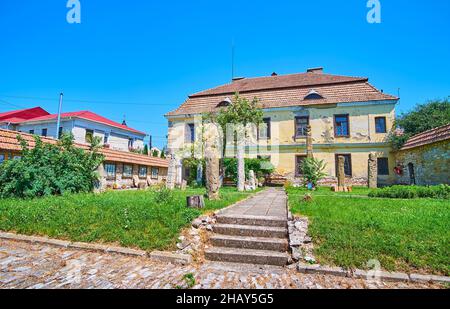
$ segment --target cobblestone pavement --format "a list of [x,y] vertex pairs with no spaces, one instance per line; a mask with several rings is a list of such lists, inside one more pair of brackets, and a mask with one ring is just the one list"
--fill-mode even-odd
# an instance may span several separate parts
[[268,188],[263,191],[248,199],[237,203],[233,206],[226,209],[221,214],[228,215],[244,215],[263,216],[267,216],[282,217],[287,218],[287,196],[283,189],[276,188]]
[[215,263],[208,263],[184,266],[155,262],[143,257],[133,257],[115,254],[93,252],[6,240],[0,240],[0,288],[167,288],[186,287],[186,282],[182,277],[187,274],[193,274],[195,278],[195,284],[193,288],[348,288],[421,288],[440,287],[439,285],[394,283],[387,283],[369,284],[364,280],[318,275],[307,275],[298,273],[292,268],[261,267]]

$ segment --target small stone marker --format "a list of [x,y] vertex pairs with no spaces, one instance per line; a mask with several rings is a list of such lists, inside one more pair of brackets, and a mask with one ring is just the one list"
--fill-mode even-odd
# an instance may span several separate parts
[[249,171],[249,175],[248,190],[251,191],[256,190],[256,179],[255,174],[253,170],[251,170]]
[[184,191],[186,190],[187,186],[187,182],[186,180],[182,180],[180,187],[181,190]]
[[187,199],[187,207],[192,208],[198,208],[200,209],[205,207],[204,198],[202,195],[199,195],[195,196],[188,196]]
[[197,174],[196,181],[199,186],[201,186],[203,183],[203,164],[201,163],[199,163],[197,167]]

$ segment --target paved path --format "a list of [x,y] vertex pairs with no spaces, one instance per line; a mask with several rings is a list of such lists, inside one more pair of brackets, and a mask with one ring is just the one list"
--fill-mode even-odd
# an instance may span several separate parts
[[270,216],[287,218],[287,196],[283,189],[276,188],[269,188],[244,201],[238,203],[222,212],[221,214],[226,215],[240,215],[263,216]]
[[370,284],[364,280],[318,275],[309,275],[301,274],[290,268],[268,267],[260,267],[209,262],[198,265],[192,265],[184,266],[155,262],[145,258],[54,247],[46,245],[36,244],[6,240],[0,240],[0,288],[151,288],[164,288],[187,287],[183,275],[191,273],[195,278],[195,288],[275,288],[279,289],[294,288],[414,288],[440,287],[425,284],[385,283]]

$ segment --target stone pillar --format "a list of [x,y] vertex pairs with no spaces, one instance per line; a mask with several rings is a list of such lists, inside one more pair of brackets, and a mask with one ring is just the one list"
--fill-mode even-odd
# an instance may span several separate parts
[[183,165],[181,160],[177,160],[176,169],[176,180],[175,182],[176,186],[180,187],[182,183],[183,179]]
[[203,183],[203,164],[200,162],[197,167],[197,175],[196,180],[197,184],[201,186]]
[[249,190],[256,190],[256,179],[255,174],[253,170],[250,170],[249,173]]
[[377,187],[378,172],[377,165],[377,159],[375,154],[374,153],[370,153],[369,155],[368,164],[368,187],[371,189],[376,189]]
[[219,136],[218,133],[217,128],[214,124],[210,124],[205,131],[205,149],[206,171],[206,181],[207,193],[208,199],[213,200],[219,200],[220,176],[220,167],[219,152],[217,140]]
[[313,158],[313,151],[312,138],[312,134],[311,125],[308,125],[307,127],[307,131],[306,144],[307,158]]
[[338,159],[338,169],[337,171],[338,185],[339,190],[345,186],[345,171],[344,167],[345,161],[345,157],[341,156],[339,156]]
[[174,154],[172,153],[170,154],[169,155],[169,164],[167,176],[166,188],[172,190],[175,188],[176,176],[176,170],[177,160]]

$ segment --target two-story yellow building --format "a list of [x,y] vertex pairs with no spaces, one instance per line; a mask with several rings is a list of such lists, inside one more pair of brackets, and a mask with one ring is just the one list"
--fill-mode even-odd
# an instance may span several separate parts
[[316,68],[300,74],[282,75],[273,74],[267,77],[234,79],[231,83],[191,95],[179,108],[165,115],[169,122],[169,149],[175,151],[184,148],[195,141],[198,122],[193,121],[203,114],[216,111],[225,106],[231,104],[235,93],[250,100],[256,97],[264,113],[264,125],[259,127],[258,144],[247,147],[247,157],[269,157],[277,172],[295,182],[301,180],[301,162],[306,156],[306,128],[309,123],[312,129],[314,156],[325,161],[327,165],[326,170],[329,176],[323,182],[331,184],[336,181],[336,167],[337,157],[342,154],[345,158],[345,173],[354,184],[366,184],[368,173],[368,158],[370,153],[376,153],[378,160],[378,176],[380,184],[390,184],[395,182],[394,168],[395,159],[387,140],[388,135],[394,124],[395,108],[398,98],[384,93],[370,84],[367,78],[324,74],[322,68]]

